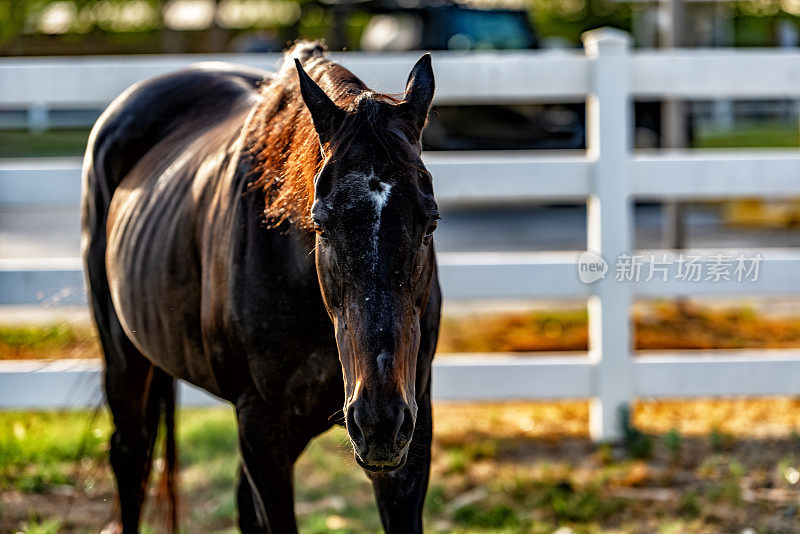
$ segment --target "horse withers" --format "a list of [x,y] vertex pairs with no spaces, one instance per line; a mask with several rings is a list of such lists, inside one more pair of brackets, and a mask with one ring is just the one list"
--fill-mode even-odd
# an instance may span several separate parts
[[302,42],[290,49],[276,74],[223,63],[205,64],[136,84],[114,101],[97,122],[90,137],[83,169],[83,249],[89,298],[105,356],[105,388],[115,427],[110,446],[110,458],[118,486],[121,517],[117,524],[125,532],[137,532],[160,419],[165,417],[167,482],[172,505],[171,525],[176,528],[174,411],[176,379],[182,379],[233,403],[237,414],[241,460],[238,490],[239,525],[243,532],[296,532],[291,467],[309,440],[337,422],[346,426],[356,459],[371,481],[386,532],[419,532],[429,472],[432,425],[429,375],[439,327],[440,295],[432,236],[438,216],[431,178],[421,159],[421,136],[435,89],[430,57],[425,54],[412,68],[402,100],[371,91],[353,73],[325,58],[321,46]]

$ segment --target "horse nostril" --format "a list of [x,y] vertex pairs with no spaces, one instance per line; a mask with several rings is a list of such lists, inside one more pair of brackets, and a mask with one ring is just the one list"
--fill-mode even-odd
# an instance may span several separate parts
[[364,448],[365,444],[365,439],[361,427],[360,420],[362,424],[360,411],[352,404],[347,410],[346,425],[349,435],[358,448]]
[[405,406],[399,415],[398,428],[395,438],[395,443],[398,448],[405,447],[407,443],[411,440],[414,430],[414,423],[413,416],[409,407]]

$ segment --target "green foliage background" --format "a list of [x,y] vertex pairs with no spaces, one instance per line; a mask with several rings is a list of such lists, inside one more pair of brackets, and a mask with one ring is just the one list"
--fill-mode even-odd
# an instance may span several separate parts
[[[153,12],[153,17],[136,28],[123,28],[113,17],[93,20],[91,10],[103,9],[108,13],[125,5],[129,0],[0,0],[0,55],[64,53],[88,53],[158,52],[163,29],[159,14],[165,0],[138,0],[149,5]],[[580,43],[580,36],[584,31],[601,26],[608,25],[630,31],[634,10],[644,8],[644,4],[623,2],[615,0],[523,0],[522,5],[527,7],[536,30],[541,37],[561,36],[576,45]],[[773,44],[778,21],[787,20],[800,26],[800,0],[746,0],[726,4],[727,15],[733,18],[735,30],[735,45],[740,46],[767,46]],[[290,0],[299,4],[301,16],[298,22],[287,25],[274,24],[270,27],[252,27],[228,31],[231,38],[239,33],[266,30],[283,40],[325,37],[330,27],[330,14],[313,0]],[[43,11],[56,1],[69,3],[80,16],[71,31],[62,35],[44,35],[38,31],[36,21]],[[357,42],[369,18],[363,13],[356,13],[350,17],[346,32],[351,48]],[[183,32],[188,51],[212,51],[203,48],[209,40],[205,31]]]

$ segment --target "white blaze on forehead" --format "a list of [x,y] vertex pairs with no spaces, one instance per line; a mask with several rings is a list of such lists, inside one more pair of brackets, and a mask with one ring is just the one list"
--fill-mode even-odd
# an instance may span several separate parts
[[369,176],[366,176],[368,191],[376,210],[375,221],[373,225],[372,239],[373,269],[378,262],[378,239],[381,222],[381,215],[384,207],[388,201],[391,191],[391,184],[384,183],[379,181],[372,171]]
[[359,185],[359,189],[365,191],[367,197],[371,202],[375,209],[375,217],[372,229],[371,244],[371,254],[373,263],[373,267],[377,264],[378,256],[378,239],[381,222],[381,217],[382,211],[388,201],[391,191],[392,185],[384,182],[381,182],[375,174],[373,169],[368,173],[354,173],[350,175],[352,179],[356,180]]
[[[375,216],[372,228],[370,257],[372,264],[372,270],[375,271],[379,259],[378,250],[382,211],[388,202],[391,193],[392,185],[381,181],[375,174],[372,168],[369,173],[352,173],[350,177],[354,186],[352,191],[359,191],[358,196],[364,194],[374,207],[375,211]],[[377,358],[378,367],[382,375],[386,375],[390,371],[393,361],[390,354],[382,351]],[[364,301],[369,301],[371,297],[367,296]]]
[[[388,201],[392,185],[383,182],[377,181],[377,185],[374,186],[368,182],[369,194],[376,208],[376,212],[379,220],[382,209]],[[369,181],[378,179],[372,174],[366,178]],[[374,191],[373,187],[378,187]]]

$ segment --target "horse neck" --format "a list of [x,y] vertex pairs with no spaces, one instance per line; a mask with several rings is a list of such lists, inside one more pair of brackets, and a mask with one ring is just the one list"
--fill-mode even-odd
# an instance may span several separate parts
[[346,108],[354,100],[356,95],[369,89],[361,80],[346,68],[326,58],[319,58],[303,66],[310,77],[341,107]]
[[250,130],[251,148],[255,162],[253,187],[264,194],[265,214],[270,223],[274,225],[287,221],[305,228],[310,228],[310,212],[314,197],[314,178],[321,168],[323,161],[318,139],[309,115],[299,95],[282,87],[265,93],[265,100],[255,112]]

